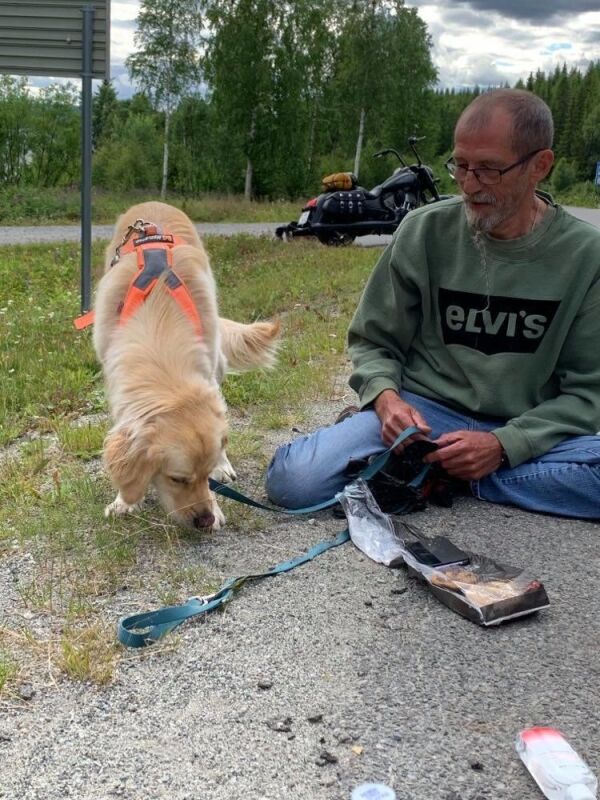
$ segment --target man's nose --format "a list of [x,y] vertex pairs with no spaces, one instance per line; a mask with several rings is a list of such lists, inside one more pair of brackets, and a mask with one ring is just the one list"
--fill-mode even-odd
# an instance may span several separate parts
[[482,184],[473,171],[470,170],[466,172],[465,176],[460,183],[462,189],[468,194],[478,190],[482,187]]

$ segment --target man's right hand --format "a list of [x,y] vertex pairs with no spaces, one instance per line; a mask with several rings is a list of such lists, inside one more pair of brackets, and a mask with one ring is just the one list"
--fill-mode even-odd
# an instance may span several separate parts
[[401,399],[397,392],[391,389],[386,389],[375,398],[374,409],[382,424],[382,438],[385,444],[390,446],[401,432],[408,427],[416,426],[421,430],[423,435],[416,434],[408,439],[396,448],[394,452],[401,453],[405,445],[422,438],[431,432],[431,428],[415,408]]

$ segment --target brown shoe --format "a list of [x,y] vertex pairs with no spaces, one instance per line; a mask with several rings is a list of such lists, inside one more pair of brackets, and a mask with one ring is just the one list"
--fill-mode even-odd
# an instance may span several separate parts
[[343,409],[335,420],[334,424],[337,424],[352,416],[361,410],[355,405],[350,405]]

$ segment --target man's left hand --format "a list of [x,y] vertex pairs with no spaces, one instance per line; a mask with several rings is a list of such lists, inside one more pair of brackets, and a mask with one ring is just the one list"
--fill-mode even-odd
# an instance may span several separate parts
[[444,434],[434,441],[439,449],[426,456],[423,461],[427,463],[439,463],[450,476],[463,480],[477,480],[497,470],[501,463],[503,452],[500,442],[493,433],[467,431],[463,430]]

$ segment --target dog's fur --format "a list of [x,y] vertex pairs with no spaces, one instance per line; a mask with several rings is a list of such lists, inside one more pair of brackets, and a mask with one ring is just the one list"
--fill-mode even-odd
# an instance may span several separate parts
[[[118,219],[112,240],[106,249],[105,273],[98,286],[95,305],[94,347],[103,368],[114,425],[105,439],[104,461],[118,495],[106,509],[107,516],[134,510],[152,483],[168,515],[182,525],[195,528],[220,527],[225,519],[208,484],[209,474],[222,482],[236,478],[224,450],[227,440],[226,408],[219,387],[226,372],[274,365],[279,323],[263,322],[246,325],[218,317],[216,289],[207,255],[194,226],[184,213],[164,203],[152,202],[135,205]],[[137,269],[135,253],[126,254],[111,268],[110,263],[130,224],[141,218],[186,241],[173,249],[173,267],[189,290],[199,312],[204,332],[199,340],[190,321],[167,291],[162,277],[146,301],[124,325],[119,325],[119,306]]]

